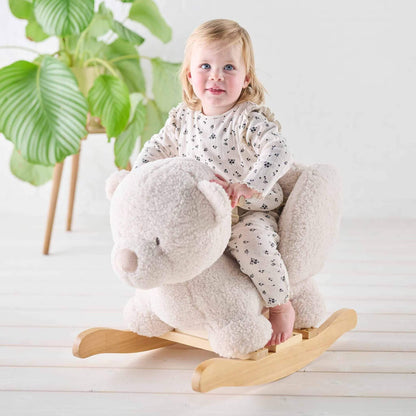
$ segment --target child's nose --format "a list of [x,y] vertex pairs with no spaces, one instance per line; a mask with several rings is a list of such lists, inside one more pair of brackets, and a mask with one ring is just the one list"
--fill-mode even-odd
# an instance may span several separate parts
[[223,74],[221,70],[219,69],[212,69],[210,73],[210,79],[214,81],[218,80],[222,80],[223,78]]

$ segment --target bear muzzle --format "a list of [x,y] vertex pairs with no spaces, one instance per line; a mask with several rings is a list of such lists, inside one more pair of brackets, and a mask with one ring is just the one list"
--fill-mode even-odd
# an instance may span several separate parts
[[136,254],[132,251],[128,249],[122,249],[117,252],[117,253],[115,257],[115,261],[118,268],[123,271],[127,273],[135,272],[138,266],[138,259]]

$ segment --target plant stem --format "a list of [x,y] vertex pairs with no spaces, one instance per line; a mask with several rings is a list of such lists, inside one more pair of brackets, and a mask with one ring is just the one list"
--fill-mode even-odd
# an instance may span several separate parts
[[145,57],[138,55],[125,55],[120,57],[114,58],[108,61],[109,62],[113,63],[119,61],[129,59],[138,59],[142,58],[151,60],[150,59],[152,58]]
[[79,52],[80,47],[84,40],[84,38],[86,35],[86,34],[88,31],[89,25],[84,31],[79,38],[75,49],[74,56],[74,62],[77,63]]
[[33,49],[27,48],[28,47],[14,46],[0,46],[0,49],[19,49],[29,51],[34,53],[39,54],[39,52]]
[[118,77],[117,73],[116,72],[107,61],[105,61],[99,58],[91,58],[84,62],[83,66],[86,67],[87,67],[88,64],[92,62],[96,62],[101,65],[105,67],[110,73],[116,77]]

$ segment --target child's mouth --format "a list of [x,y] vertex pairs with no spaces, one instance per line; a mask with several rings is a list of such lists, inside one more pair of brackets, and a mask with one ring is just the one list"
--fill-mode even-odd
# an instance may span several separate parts
[[211,94],[218,95],[219,95],[225,92],[225,90],[212,88],[209,88],[208,90]]

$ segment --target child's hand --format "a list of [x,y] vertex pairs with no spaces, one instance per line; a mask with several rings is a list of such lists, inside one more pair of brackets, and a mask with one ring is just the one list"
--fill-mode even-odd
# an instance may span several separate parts
[[216,174],[214,175],[218,178],[210,181],[216,183],[223,187],[227,194],[230,198],[231,202],[231,207],[234,208],[237,204],[241,196],[245,197],[247,199],[251,198],[255,196],[259,196],[258,192],[250,188],[246,184],[240,183],[235,183],[233,184],[226,181],[222,176]]

